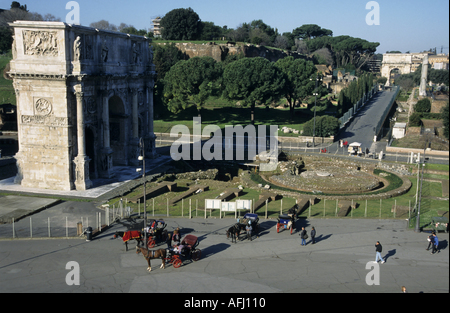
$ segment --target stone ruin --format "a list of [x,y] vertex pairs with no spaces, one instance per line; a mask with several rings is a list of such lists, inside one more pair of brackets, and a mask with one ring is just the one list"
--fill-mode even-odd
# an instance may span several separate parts
[[291,159],[279,162],[278,169],[281,175],[272,175],[269,180],[276,185],[287,187],[295,190],[308,191],[316,193],[362,193],[373,190],[381,186],[381,180],[372,174],[373,170],[373,166],[331,158],[305,158],[301,157],[297,159]]
[[91,178],[111,178],[115,176],[114,165],[137,165],[141,151],[139,138],[143,139],[146,157],[151,158],[155,153],[155,136],[153,132],[153,91],[155,74],[153,62],[153,55],[148,38],[58,22],[43,22],[17,21],[9,25],[14,29],[14,36],[9,74],[12,78],[17,100],[19,150],[16,156],[18,172],[14,182],[23,186],[60,190],[85,190],[92,187]]

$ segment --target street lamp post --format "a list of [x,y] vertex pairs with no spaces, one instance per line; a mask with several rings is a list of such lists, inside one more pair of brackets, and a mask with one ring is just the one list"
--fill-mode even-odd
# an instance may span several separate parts
[[[144,191],[144,202],[143,200],[144,208],[144,240],[145,246],[147,243],[147,233],[146,229],[147,225],[147,221],[146,202],[146,184],[145,157],[145,150],[144,141],[142,137],[141,137],[139,141],[140,154],[138,158],[138,160],[143,162],[142,175],[143,179]],[[137,169],[140,170],[142,169]]]
[[[313,122],[313,147],[315,147],[315,137],[316,119],[316,114],[317,98],[318,94],[317,90],[318,86],[318,81],[322,80],[321,79],[319,75],[316,75],[315,82],[315,91],[313,94],[315,97],[314,115]],[[312,80],[311,78],[310,80]]]
[[[419,233],[420,231],[420,216],[421,198],[422,189],[423,175],[425,163],[422,163],[422,171],[421,175],[420,186],[419,199],[417,205],[417,212],[416,221],[415,232]],[[420,163],[419,162],[419,166],[420,168]],[[419,171],[421,169],[419,168],[418,168]]]

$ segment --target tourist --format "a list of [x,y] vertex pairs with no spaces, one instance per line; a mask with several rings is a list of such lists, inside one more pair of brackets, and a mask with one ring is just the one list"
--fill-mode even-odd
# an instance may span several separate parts
[[179,228],[178,228],[176,229],[175,229],[173,233],[172,240],[174,244],[174,245],[178,246],[180,243],[181,238],[180,237]]
[[381,256],[382,248],[382,246],[378,240],[375,245],[376,249],[376,258],[375,263],[378,263],[378,259],[379,260],[383,261],[381,262],[382,264],[386,262],[384,260]]
[[167,249],[169,249],[169,251],[172,247],[172,240],[170,232],[169,234],[168,232],[166,241],[167,245]]
[[436,254],[434,253],[439,252],[438,247],[439,243],[438,238],[436,235],[436,233],[434,233],[433,236],[433,243],[432,250],[431,254]]
[[316,232],[315,227],[312,227],[311,234],[311,238],[312,244],[315,244],[315,240]]
[[426,249],[427,251],[430,250],[431,246],[432,247],[434,241],[433,234],[435,232],[432,232],[428,237],[427,239],[428,243],[428,247]]
[[307,231],[306,232],[305,227],[302,227],[302,231],[300,235],[302,240],[301,243],[302,246],[306,246],[306,239],[308,238]]

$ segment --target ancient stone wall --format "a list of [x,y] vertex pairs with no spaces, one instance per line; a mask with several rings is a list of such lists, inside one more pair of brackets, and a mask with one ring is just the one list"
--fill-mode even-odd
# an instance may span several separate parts
[[182,52],[191,58],[196,57],[210,56],[218,62],[223,61],[227,55],[235,55],[241,53],[243,53],[245,57],[262,57],[274,62],[287,56],[293,56],[295,59],[300,58],[307,59],[306,56],[293,52],[272,49],[262,46],[257,46],[248,44],[246,45],[224,44],[216,44],[211,42],[206,44],[182,43],[175,43],[175,46]]

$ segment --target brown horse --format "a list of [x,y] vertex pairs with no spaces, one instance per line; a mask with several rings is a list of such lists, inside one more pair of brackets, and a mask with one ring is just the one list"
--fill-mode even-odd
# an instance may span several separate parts
[[238,224],[235,224],[228,229],[226,233],[227,239],[231,237],[231,241],[235,243],[238,242],[235,240],[239,239],[240,229],[240,228]]
[[128,251],[128,241],[133,239],[136,240],[137,244],[137,245],[141,245],[141,244],[143,241],[143,236],[140,231],[125,231],[127,232],[121,231],[116,231],[116,232],[113,237],[114,239],[118,237],[121,237],[124,242],[126,247],[126,251]]
[[162,262],[160,269],[161,268],[165,269],[166,249],[150,250],[144,247],[136,246],[136,254],[142,253],[145,259],[147,260],[148,266],[147,270],[151,272],[151,265],[150,260],[153,259],[161,258]]

